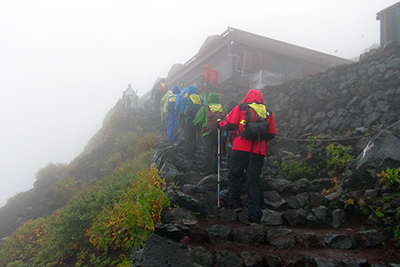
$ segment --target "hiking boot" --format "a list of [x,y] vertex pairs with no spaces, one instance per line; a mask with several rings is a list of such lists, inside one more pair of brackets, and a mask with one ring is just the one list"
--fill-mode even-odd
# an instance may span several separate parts
[[242,207],[241,204],[235,204],[231,205],[231,208],[236,212],[241,212],[242,211]]
[[245,224],[249,226],[256,225],[260,225],[260,223],[254,222],[252,222],[247,219],[247,220],[244,221]]

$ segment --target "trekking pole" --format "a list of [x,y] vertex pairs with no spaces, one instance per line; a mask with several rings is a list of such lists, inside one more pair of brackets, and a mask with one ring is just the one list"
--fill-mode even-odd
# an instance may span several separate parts
[[217,178],[218,176],[218,203],[217,207],[220,208],[220,169],[221,153],[221,147],[220,140],[221,142],[220,133],[220,127],[218,124],[218,173]]

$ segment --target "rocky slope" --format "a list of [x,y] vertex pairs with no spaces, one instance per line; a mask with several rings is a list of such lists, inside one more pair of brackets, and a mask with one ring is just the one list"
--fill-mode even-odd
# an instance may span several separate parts
[[[393,266],[400,261],[396,238],[400,238],[399,219],[400,194],[397,187],[388,187],[378,183],[377,174],[387,168],[400,168],[400,143],[400,47],[396,44],[388,44],[384,49],[372,51],[362,56],[360,62],[335,68],[304,79],[262,89],[268,107],[274,112],[279,135],[269,144],[269,153],[266,159],[262,182],[265,189],[263,217],[260,225],[246,225],[246,210],[237,213],[226,206],[227,182],[226,159],[222,163],[221,182],[221,207],[217,208],[217,179],[215,175],[205,176],[197,163],[184,160],[180,146],[168,146],[162,142],[152,160],[170,186],[166,192],[173,203],[143,250],[132,253],[135,266]],[[34,189],[16,196],[0,209],[0,237],[5,237],[27,220],[49,215],[53,211],[63,206],[65,202],[53,196],[52,185],[61,178],[56,175],[36,184]],[[136,110],[118,123],[109,123],[110,127],[97,133],[76,161],[79,166],[78,185],[92,184],[104,175],[91,167],[98,160],[107,160],[113,153],[113,135],[132,127],[129,116],[139,116],[148,122],[141,126],[153,131],[158,131],[159,118],[143,116],[143,111]],[[309,174],[298,177],[290,177],[275,163],[293,159],[300,163],[304,158],[317,170],[321,162],[326,161],[326,145],[333,143],[352,146],[351,154],[357,158],[336,180],[328,175],[328,169],[319,169],[317,176]],[[221,90],[225,106],[232,99],[240,102],[246,92],[226,85]],[[246,204],[246,194],[242,201]]]
[[[155,155],[153,161],[160,170],[163,176],[171,186],[166,191],[171,200],[173,208],[164,215],[161,223],[156,226],[155,233],[147,242],[144,249],[133,254],[133,258],[135,262],[134,266],[322,266],[393,266],[400,261],[399,250],[391,240],[391,232],[383,230],[374,212],[363,213],[363,208],[379,205],[386,196],[392,196],[383,209],[383,213],[392,215],[392,228],[399,224],[400,213],[395,210],[400,205],[400,193],[398,189],[392,191],[388,188],[359,190],[346,193],[340,189],[328,195],[321,195],[321,190],[334,187],[329,178],[319,178],[311,180],[303,178],[293,182],[282,177],[274,178],[271,173],[277,173],[270,157],[266,159],[265,177],[264,184],[268,190],[264,192],[264,203],[263,216],[260,225],[247,225],[246,220],[246,210],[237,213],[225,204],[227,193],[226,169],[222,168],[220,209],[217,205],[217,175],[202,176],[201,170],[194,162],[186,161],[182,157],[181,148],[173,146],[161,147]],[[357,204],[361,198],[365,205],[346,205],[346,199],[352,198]],[[391,128],[394,133],[400,130],[400,122]],[[377,155],[372,151],[364,161],[368,161]],[[246,195],[243,191],[243,203],[246,203]],[[400,136],[396,134],[397,142],[400,142]]]
[[[263,217],[260,225],[246,225],[246,210],[237,213],[224,204],[227,194],[227,171],[224,163],[221,174],[221,207],[217,208],[217,175],[203,176],[197,162],[184,161],[180,147],[161,145],[152,160],[170,185],[166,193],[171,199],[173,208],[167,212],[142,250],[133,253],[134,266],[336,266],[399,266],[400,256],[398,244],[400,215],[400,192],[398,187],[388,187],[379,182],[376,175],[387,168],[400,168],[400,112],[400,50],[397,44],[390,43],[382,50],[374,50],[362,56],[360,62],[345,66],[341,66],[302,80],[263,89],[266,101],[275,114],[279,136],[269,144],[269,154],[266,159],[262,182],[265,189]],[[332,178],[327,175],[327,170],[320,170],[319,176],[288,177],[275,163],[293,159],[299,162],[306,157],[316,168],[322,160],[326,160],[325,149],[329,143],[350,145],[354,148],[350,152],[355,158],[352,165],[347,167],[340,176]],[[245,92],[230,97],[240,102]],[[246,204],[246,196],[244,191],[242,198]]]

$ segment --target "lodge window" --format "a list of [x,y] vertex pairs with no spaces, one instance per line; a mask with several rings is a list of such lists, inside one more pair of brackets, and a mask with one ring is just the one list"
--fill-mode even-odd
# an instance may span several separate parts
[[275,72],[280,73],[285,75],[286,79],[292,80],[295,79],[300,78],[303,76],[302,69],[302,64],[296,62],[290,61],[284,59],[274,58],[272,61],[272,71]]

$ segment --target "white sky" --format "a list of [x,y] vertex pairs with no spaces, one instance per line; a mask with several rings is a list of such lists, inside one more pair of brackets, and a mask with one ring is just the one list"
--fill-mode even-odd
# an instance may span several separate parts
[[4,205],[9,197],[33,187],[36,172],[50,162],[68,163],[80,153],[88,141],[100,127],[105,114],[112,108],[130,82],[134,89],[139,88],[139,96],[150,90],[157,77],[165,77],[174,63],[183,63],[196,54],[208,35],[220,34],[231,27],[348,59],[360,55],[366,47],[379,42],[379,23],[376,19],[376,13],[399,0],[279,0],[242,1],[210,0],[195,1],[163,0],[152,1],[124,0],[113,1],[61,0],[0,0],[0,187],[0,206]]

